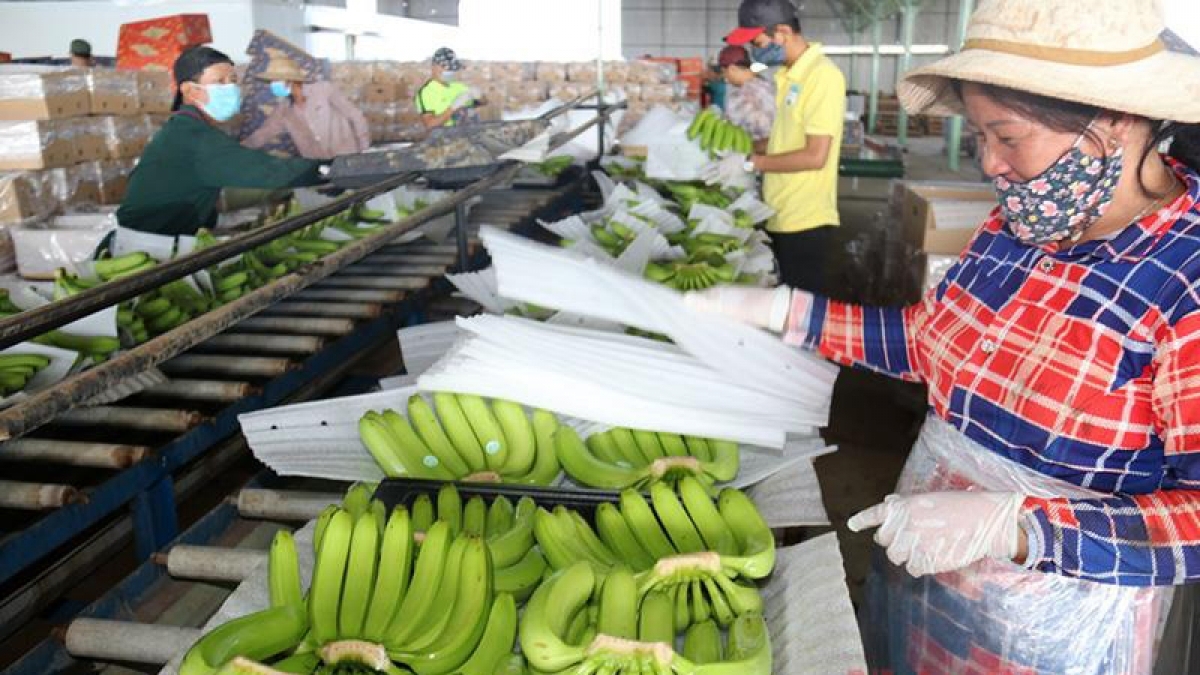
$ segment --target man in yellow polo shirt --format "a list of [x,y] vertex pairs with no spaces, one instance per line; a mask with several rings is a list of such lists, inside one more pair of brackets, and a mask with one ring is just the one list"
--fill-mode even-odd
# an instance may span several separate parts
[[[739,26],[725,40],[733,46],[750,45],[751,59],[766,66],[781,66],[775,76],[777,111],[768,142],[748,158],[725,159],[726,169],[764,173],[764,199],[777,213],[767,225],[783,284],[817,293],[826,294],[826,264],[833,245],[833,228],[840,224],[837,208],[837,178],[845,108],[845,78],[839,68],[823,54],[820,43],[809,43],[802,35],[797,10],[789,0],[743,0],[738,11]],[[739,167],[728,166],[740,160],[744,163]]]
[[422,117],[422,121],[427,129],[445,126],[452,126],[468,121],[468,111],[476,105],[468,87],[456,79],[464,67],[453,50],[444,47],[437,50],[432,59],[432,77],[418,91],[416,97],[416,106]]

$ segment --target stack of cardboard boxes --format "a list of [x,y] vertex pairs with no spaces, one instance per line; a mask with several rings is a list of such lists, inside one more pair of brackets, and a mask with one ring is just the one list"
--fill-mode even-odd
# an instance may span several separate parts
[[[573,99],[595,89],[598,75],[596,63],[474,61],[466,63],[459,80],[472,88],[485,103],[477,111],[482,121],[500,120],[504,115],[537,106],[552,98],[562,101]],[[330,77],[363,112],[371,129],[373,142],[379,143],[412,140],[424,133],[414,97],[431,75],[428,62],[375,61],[334,63]],[[603,73],[606,90],[623,94],[630,101],[625,124],[632,125],[655,105],[677,106],[686,103],[686,87],[676,81],[674,65],[635,61],[605,63]]]

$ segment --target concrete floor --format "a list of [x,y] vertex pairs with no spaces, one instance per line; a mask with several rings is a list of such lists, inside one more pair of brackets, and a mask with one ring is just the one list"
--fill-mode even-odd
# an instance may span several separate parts
[[[816,467],[830,519],[839,537],[852,596],[858,604],[872,544],[871,533],[851,533],[844,525],[851,515],[882,500],[893,488],[925,415],[925,387],[906,383],[860,370],[842,369],[834,391],[830,426],[825,432],[826,441],[839,446],[838,452],[817,459]],[[899,224],[886,217],[891,181],[878,179],[843,179],[838,195],[844,241],[875,233],[880,228],[894,228],[889,237],[897,240]],[[941,139],[912,139],[906,158],[906,180],[982,180],[975,161],[964,158],[958,172],[949,171]],[[843,279],[875,272],[845,252],[837,252],[833,264]],[[846,288],[844,300],[863,301],[859,288]]]

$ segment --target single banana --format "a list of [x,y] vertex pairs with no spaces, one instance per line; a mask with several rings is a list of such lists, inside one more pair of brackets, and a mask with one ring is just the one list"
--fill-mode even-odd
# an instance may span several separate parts
[[535,462],[537,449],[535,435],[532,425],[522,406],[512,401],[501,399],[493,399],[491,405],[494,416],[498,422],[507,447],[507,458],[498,471],[504,476],[522,475],[530,471]]
[[636,581],[631,571],[622,564],[611,569],[604,580],[599,593],[597,631],[602,634],[625,639],[633,640],[638,638],[638,590]]
[[687,659],[698,665],[721,662],[722,658],[722,644],[723,640],[720,629],[715,622],[711,621],[697,622],[687,629],[684,638],[682,655]]
[[632,434],[627,428],[615,427],[608,432],[611,436],[618,452],[621,456],[631,467],[638,468],[642,468],[648,464],[640,450],[639,450]]
[[620,496],[620,507],[621,513],[635,537],[645,550],[656,560],[676,555],[677,552],[662,529],[653,511],[642,495],[633,490],[624,490]]
[[588,557],[604,567],[609,567],[618,563],[618,559],[611,549],[600,540],[591,526],[580,514],[573,510],[560,505],[555,507],[554,514],[560,524],[560,528],[587,552]]
[[316,554],[311,586],[308,596],[309,615],[314,639],[319,643],[331,642],[337,639],[340,601],[352,537],[355,526],[354,521],[349,512],[340,509],[331,516]]
[[636,485],[646,478],[646,471],[641,468],[629,468],[607,463],[594,456],[572,427],[563,425],[555,434],[555,445],[559,462],[570,477],[581,484],[591,487],[615,490],[622,489]]
[[515,602],[512,595],[497,590],[497,594],[490,607],[485,628],[476,648],[469,658],[455,671],[460,675],[496,675],[500,673],[507,675],[508,671],[501,670],[505,661],[511,658],[516,637],[518,616]]
[[340,505],[332,504],[325,507],[319,514],[315,525],[313,542],[314,548],[314,553],[319,550],[323,540],[324,534],[332,517],[340,510]]
[[721,627],[728,627],[736,617],[724,596],[724,594],[712,579],[707,577],[701,580],[712,612],[712,618],[716,620]]
[[718,482],[727,482],[736,478],[739,466],[740,458],[739,448],[736,442],[722,440],[708,439],[708,444],[712,451],[712,460],[702,463],[702,467],[706,474]]
[[730,530],[703,484],[693,476],[687,476],[680,480],[677,487],[684,506],[692,522],[705,542],[705,550],[714,551],[722,555],[737,555],[741,552],[731,530]]
[[519,601],[523,601],[529,597],[538,586],[549,568],[543,555],[538,549],[530,548],[520,560],[509,566],[495,569],[495,589],[497,593],[510,593]]
[[478,496],[474,496],[467,501],[463,513],[462,530],[464,534],[483,538],[486,534],[486,525],[488,508],[482,497]]
[[289,530],[280,530],[274,536],[269,554],[268,567],[269,596],[272,607],[290,605],[303,606],[303,592],[301,586],[298,557],[293,535]]
[[376,486],[362,482],[356,482],[348,489],[343,498],[342,503],[342,508],[348,512],[355,521],[370,508],[373,493]]
[[722,556],[722,566],[750,579],[760,579],[766,577],[773,570],[775,562],[775,544],[773,534],[755,505],[742,491],[726,487],[718,496],[718,509],[732,533],[740,552],[739,556]]
[[587,448],[600,460],[607,463],[630,468],[632,465],[625,461],[622,455],[618,452],[611,434],[608,430],[603,432],[594,433],[586,439]]
[[564,639],[570,623],[591,598],[596,584],[596,577],[590,565],[580,562],[555,573],[534,592],[520,619],[519,638],[522,653],[532,668],[545,672],[558,672],[577,664],[584,659],[585,648],[567,644]]
[[449,437],[428,402],[418,394],[414,394],[408,398],[407,408],[409,420],[420,437],[454,479],[469,475],[470,469]]
[[642,430],[631,430],[636,445],[648,464],[658,459],[665,458],[666,454],[658,439],[658,435],[654,432]]
[[588,556],[576,547],[576,542],[570,541],[568,536],[564,535],[555,516],[550,512],[540,507],[534,517],[534,523],[533,530],[540,549],[551,567],[556,570],[564,569],[579,561],[586,561]]
[[656,561],[642,546],[636,538],[618,509],[613,504],[605,502],[598,505],[595,514],[596,529],[602,541],[623,561],[637,571],[643,571],[653,566]]
[[412,504],[411,513],[412,528],[413,532],[419,532],[424,533],[428,531],[430,527],[436,519],[432,500],[428,494],[422,493],[415,498]]
[[681,629],[690,625],[691,619],[691,612],[689,600],[689,584],[684,583],[664,587],[664,590],[668,593],[673,605],[674,615],[674,623],[676,627]]
[[662,591],[655,590],[650,592],[643,598],[639,615],[638,638],[641,642],[656,642],[673,645],[675,636],[674,608],[669,597]]
[[469,468],[468,473],[476,473],[486,470],[486,462],[483,450],[478,441],[454,394],[446,392],[435,392],[433,396],[438,416],[441,421],[441,425],[452,444]]
[[689,625],[708,621],[712,615],[712,611],[709,603],[705,596],[702,582],[699,580],[693,580],[689,585],[689,593],[691,610]]
[[451,537],[449,527],[444,521],[436,521],[427,530],[414,566],[413,574],[408,589],[388,626],[383,643],[390,651],[402,648],[410,635],[423,625],[432,607],[434,599],[441,585],[449,551]]
[[489,470],[499,472],[506,463],[509,451],[508,443],[499,424],[487,403],[482,397],[468,394],[456,394],[459,403],[480,445],[484,451],[486,465]]
[[650,486],[651,498],[655,513],[665,529],[676,551],[680,553],[695,553],[707,550],[705,543],[673,489],[664,483],[658,482]]
[[451,536],[457,537],[462,530],[463,512],[463,505],[461,497],[454,485],[448,483],[439,488],[437,496],[437,519],[449,524]]
[[339,638],[351,639],[361,637],[375,581],[376,569],[379,559],[379,528],[376,515],[368,511],[359,516],[354,525],[341,599],[339,607],[338,628]]
[[666,456],[675,457],[682,457],[690,455],[686,444],[680,435],[661,432],[657,434],[659,443],[663,450]]
[[286,605],[270,608],[234,619],[219,626],[201,637],[189,650],[184,657],[179,668],[179,675],[211,675],[234,658],[242,657],[256,661],[260,661],[276,655],[298,644],[308,629],[307,614],[302,606]]
[[[384,474],[389,477],[410,476],[420,478],[428,477],[426,467],[422,464],[428,449],[416,449],[417,454],[402,453],[402,448],[406,447],[395,435],[382,416],[373,411],[369,411],[359,420],[358,427],[360,438]],[[408,445],[407,449],[412,450],[414,446]]]
[[389,625],[406,593],[412,568],[414,547],[412,521],[406,508],[399,506],[393,509],[386,525],[379,550],[378,570],[369,609],[362,629],[363,638],[377,643],[383,639]]
[[502,495],[493,499],[487,510],[486,526],[485,531],[489,542],[512,528],[515,521],[515,510],[510,500]]

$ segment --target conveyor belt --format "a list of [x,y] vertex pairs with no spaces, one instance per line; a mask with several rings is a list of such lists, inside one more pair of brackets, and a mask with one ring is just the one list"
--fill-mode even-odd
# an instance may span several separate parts
[[[419,240],[414,243],[389,245],[161,364],[168,381],[122,401],[104,406],[69,410],[21,438],[0,445],[0,462],[5,478],[36,489],[51,483],[74,490],[57,498],[73,502],[55,509],[0,509],[0,638],[8,635],[83,575],[98,550],[135,535],[138,558],[144,560],[178,535],[177,500],[184,499],[190,475],[213,475],[245,449],[216,453],[236,430],[236,416],[242,412],[313,397],[333,385],[372,347],[394,339],[396,328],[422,319],[430,300],[445,297],[450,287],[442,278],[457,261],[456,245]],[[577,207],[579,183],[552,190],[520,190],[487,192],[471,217],[468,256],[479,266],[484,256],[474,235],[481,223],[522,231],[535,227],[535,218],[550,218]],[[64,546],[75,547],[69,554],[57,553]],[[199,478],[192,481],[193,490],[205,482]]]

